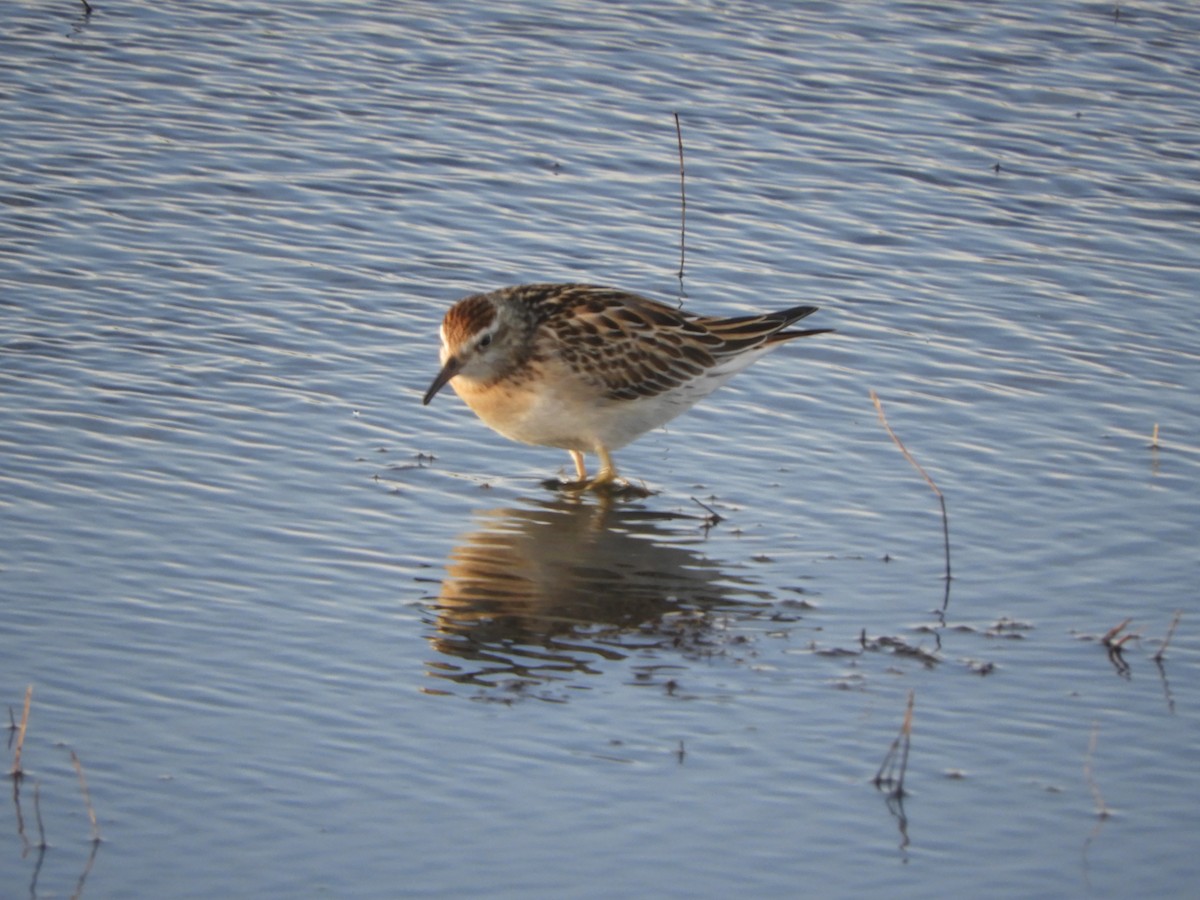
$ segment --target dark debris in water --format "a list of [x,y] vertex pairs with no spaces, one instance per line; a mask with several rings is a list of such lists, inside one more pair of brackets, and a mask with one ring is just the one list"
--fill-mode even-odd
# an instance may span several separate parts
[[860,644],[864,651],[873,652],[889,652],[897,656],[914,658],[930,669],[942,661],[936,654],[922,647],[911,644],[901,637],[884,635],[874,638],[868,638],[865,627],[860,634]]
[[1024,639],[1026,632],[1032,631],[1035,627],[1032,623],[1010,619],[1003,616],[990,626],[985,633],[986,637],[1012,639]]

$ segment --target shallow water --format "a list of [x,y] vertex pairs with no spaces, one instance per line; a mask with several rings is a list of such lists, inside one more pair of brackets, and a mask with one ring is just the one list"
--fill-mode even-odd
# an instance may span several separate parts
[[[98,4],[90,17],[66,3],[4,5],[0,226],[0,698],[19,720],[26,684],[35,687],[0,883],[31,896],[543,896],[862,895],[1188,895],[1196,880],[1200,545],[1197,252],[1200,235],[1200,14],[1185,4],[1086,4],[515,4]],[[487,430],[448,392],[424,409],[441,314],[461,294],[529,280],[583,280],[633,289],[710,314],[819,303],[812,325],[838,330],[777,351],[690,413],[618,454],[623,471],[659,492],[633,504],[570,500],[541,485],[570,463],[563,452],[512,445]],[[871,783],[902,723],[910,691],[915,701],[903,805]],[[873,388],[893,430],[946,496],[953,578],[947,591],[939,501],[875,416]],[[679,271],[679,177],[674,112],[680,112],[688,178],[685,277]],[[94,848],[71,752],[82,761],[103,842]],[[1182,610],[1160,666],[1153,658]]]

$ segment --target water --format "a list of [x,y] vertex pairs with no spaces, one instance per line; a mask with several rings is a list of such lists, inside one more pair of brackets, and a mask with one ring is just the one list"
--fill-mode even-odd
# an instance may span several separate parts
[[[751,895],[1188,895],[1197,878],[1198,648],[1197,241],[1200,223],[1200,104],[1195,56],[1200,14],[1185,4],[1102,5],[690,4],[100,4],[90,17],[68,3],[2,5],[0,311],[0,696],[19,719],[26,684],[35,685],[19,793],[9,798],[0,894],[40,896]],[[461,294],[527,280],[586,280],[679,299],[679,171],[673,112],[680,112],[687,170],[686,306],[727,313],[817,302],[813,326],[839,330],[774,353],[682,419],[617,454],[623,469],[660,493],[613,509],[545,490],[566,454],[505,443],[448,394],[423,409],[441,313]],[[902,723],[910,691],[915,703],[903,806],[871,783]],[[869,390],[880,394],[890,425],[947,498],[953,575],[948,594],[938,500],[878,422]],[[81,760],[103,842],[94,848],[71,751]],[[1129,617],[1130,642],[1111,654],[1099,639]],[[1183,610],[1160,667],[1153,658]]]

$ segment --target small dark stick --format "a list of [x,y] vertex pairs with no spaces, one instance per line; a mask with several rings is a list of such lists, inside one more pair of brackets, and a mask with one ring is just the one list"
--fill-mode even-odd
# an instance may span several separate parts
[[90,16],[93,11],[93,7],[89,4],[88,0],[81,0],[84,11],[84,16]]
[[684,153],[679,113],[675,112],[674,117],[677,133],[680,170],[681,211],[680,239],[680,264],[678,274],[681,283],[684,276],[685,259],[686,208]]
[[704,521],[705,528],[709,528],[723,521],[723,517],[710,507],[694,497],[689,498],[709,514]]

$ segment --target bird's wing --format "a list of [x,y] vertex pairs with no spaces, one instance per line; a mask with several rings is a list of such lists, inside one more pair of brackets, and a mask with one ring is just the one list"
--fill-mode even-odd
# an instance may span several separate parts
[[562,291],[555,311],[543,322],[560,355],[575,375],[601,388],[611,400],[630,400],[653,396],[668,391],[695,378],[715,364],[715,356],[722,351],[724,341],[694,317],[638,295],[619,290],[578,285]]

